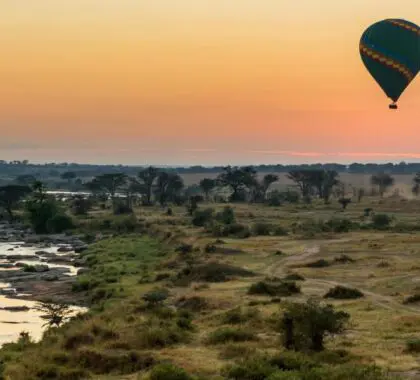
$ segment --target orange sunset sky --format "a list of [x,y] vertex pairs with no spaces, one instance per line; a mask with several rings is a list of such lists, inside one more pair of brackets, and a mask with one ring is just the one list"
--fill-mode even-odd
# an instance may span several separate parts
[[402,18],[420,24],[420,0],[296,0],[1,0],[0,5],[0,130],[0,159],[28,159],[35,162],[56,161],[135,164],[236,164],[369,161],[415,161],[420,159],[420,77],[416,79],[401,97],[398,112],[388,110],[389,101],[364,68],[358,52],[359,37],[370,24],[384,18]]

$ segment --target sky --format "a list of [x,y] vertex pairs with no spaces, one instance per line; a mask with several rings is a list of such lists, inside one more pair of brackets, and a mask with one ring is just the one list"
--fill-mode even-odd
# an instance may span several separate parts
[[368,25],[385,18],[404,18],[420,25],[420,2],[416,0],[316,0],[18,0],[1,0],[0,8],[0,159],[28,159],[33,162],[64,162],[178,165],[260,164],[264,163],[420,161],[419,131],[420,109],[420,77],[411,83],[401,98],[397,112],[388,109],[389,100],[364,68],[359,55],[359,38]]

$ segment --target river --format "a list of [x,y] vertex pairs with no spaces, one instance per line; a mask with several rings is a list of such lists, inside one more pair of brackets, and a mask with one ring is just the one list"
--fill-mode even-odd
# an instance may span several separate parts
[[[43,324],[46,322],[40,318],[40,312],[34,309],[36,302],[28,300],[9,298],[3,293],[13,294],[14,290],[11,285],[5,282],[0,282],[0,293],[4,294],[0,296],[0,345],[17,340],[21,331],[27,331],[34,340],[39,340],[42,336],[44,329]],[[55,246],[43,248],[25,246],[23,242],[9,242],[5,243],[0,243],[0,265],[7,266],[19,263],[31,265],[47,265],[50,269],[60,268],[68,270],[62,275],[71,276],[76,275],[79,268],[75,268],[71,263],[65,264],[56,264],[46,262],[47,258],[39,254],[39,250],[56,256],[54,257],[67,257],[73,253],[69,252],[63,253],[58,252],[59,246]],[[22,268],[14,266],[8,268],[0,268],[0,274],[4,271],[22,272]],[[14,308],[17,307],[24,307],[29,308],[26,310],[6,310],[4,308]],[[73,307],[74,313],[86,311],[85,308]],[[13,256],[13,260],[7,259],[7,256]],[[17,257],[22,255],[22,261]]]

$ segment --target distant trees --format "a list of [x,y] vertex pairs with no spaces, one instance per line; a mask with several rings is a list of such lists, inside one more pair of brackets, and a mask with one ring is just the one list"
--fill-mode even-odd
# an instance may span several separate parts
[[21,200],[29,194],[30,194],[32,190],[29,186],[19,185],[15,185],[7,185],[0,188],[0,207],[4,208],[7,213],[11,222],[14,220],[14,216],[13,211],[18,205]]
[[394,178],[390,175],[386,173],[377,173],[379,174],[372,175],[371,178],[371,183],[373,186],[377,186],[380,196],[383,197],[384,193],[391,187],[394,185]]
[[32,185],[37,180],[35,176],[33,175],[27,174],[23,174],[25,175],[20,175],[15,178],[15,182],[18,184],[23,185]]
[[413,182],[412,193],[416,196],[418,196],[420,193],[420,171],[418,174],[417,172],[414,178],[413,177]]
[[337,172],[332,170],[293,170],[287,174],[287,177],[296,183],[301,192],[303,197],[309,201],[312,195],[316,194],[323,199],[325,203],[328,203],[334,187],[339,184]]
[[184,186],[184,183],[181,177],[177,173],[160,172],[157,178],[157,184],[155,192],[157,198],[161,206],[165,206],[168,201],[177,201],[177,197],[181,194],[180,193]]
[[60,176],[60,178],[69,182],[69,183],[77,177],[77,174],[75,172],[71,171],[69,171],[62,173]]
[[200,181],[199,185],[201,189],[205,195],[207,202],[210,198],[210,193],[215,189],[217,185],[217,181],[215,179],[205,178]]
[[146,205],[153,205],[152,199],[153,189],[159,175],[159,170],[156,168],[151,166],[143,170],[138,173],[138,176],[141,192],[145,197],[143,204]]
[[110,197],[114,206],[115,200],[115,196],[118,191],[122,189],[125,184],[126,186],[127,180],[127,176],[123,173],[110,173],[108,174],[103,174],[94,178],[91,182],[86,183],[85,185],[88,189],[94,193],[101,193],[105,194]]
[[243,168],[227,166],[223,168],[223,172],[218,176],[218,182],[223,186],[231,187],[230,188],[232,192],[229,198],[230,201],[233,202],[241,201],[245,200],[245,190],[250,188],[255,185],[256,181],[256,176],[257,172],[253,167],[249,166]]

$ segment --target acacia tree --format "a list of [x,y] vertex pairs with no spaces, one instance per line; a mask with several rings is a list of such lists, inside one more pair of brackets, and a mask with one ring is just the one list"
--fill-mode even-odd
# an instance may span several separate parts
[[180,193],[184,186],[183,180],[178,174],[165,172],[160,172],[158,176],[156,189],[155,193],[158,200],[161,206],[163,206],[170,200],[174,201],[175,199]]
[[350,318],[348,313],[340,311],[335,311],[333,306],[329,304],[325,305],[319,303],[313,300],[309,300],[305,303],[291,303],[286,306],[286,310],[279,325],[280,330],[283,334],[284,344],[285,348],[289,349],[304,350],[308,348],[315,351],[322,351],[324,348],[324,340],[327,335],[339,334],[344,332],[346,325]]
[[313,178],[310,170],[292,170],[287,174],[287,178],[291,179],[298,187],[301,192],[302,196],[303,197],[308,199],[312,194]]
[[375,175],[372,175],[371,180],[371,184],[378,187],[378,191],[379,191],[381,197],[383,197],[384,193],[386,192],[388,188],[392,187],[394,184],[394,178],[390,175],[386,173],[379,173]]
[[231,202],[241,201],[244,197],[244,191],[250,188],[255,185],[256,181],[256,170],[252,166],[242,167],[244,168],[227,166],[223,168],[223,172],[218,176],[218,182],[223,186],[227,186],[231,188],[232,192],[229,198]]
[[61,179],[68,181],[68,183],[72,183],[70,182],[77,177],[77,174],[75,172],[71,171],[69,171],[62,173],[60,176]]
[[204,193],[207,201],[209,200],[211,191],[217,186],[217,181],[213,179],[207,178],[205,178],[201,180],[199,184],[200,187]]
[[0,188],[0,206],[3,207],[8,214],[10,221],[13,221],[14,219],[13,209],[16,208],[20,201],[29,194],[30,194],[32,190],[29,186],[19,185],[7,185]]
[[416,196],[418,196],[420,193],[420,173],[416,173],[415,177],[413,178],[413,182],[412,193]]
[[255,180],[254,184],[251,187],[251,193],[252,201],[257,202],[264,202],[266,199],[268,190],[272,183],[276,182],[278,180],[278,176],[273,174],[268,174],[263,177],[262,181]]
[[40,302],[33,308],[42,313],[39,317],[47,322],[42,326],[54,327],[58,327],[68,320],[70,316],[73,312],[70,308],[70,306],[65,304],[58,304],[47,302]]
[[114,206],[115,200],[115,196],[118,191],[127,183],[127,175],[123,173],[110,173],[108,174],[103,174],[94,178],[93,180],[85,185],[88,189],[94,192],[101,192],[108,195],[111,199]]
[[139,183],[141,187],[141,192],[145,195],[146,199],[143,204],[148,206],[153,204],[152,200],[153,188],[156,181],[159,175],[159,169],[151,166],[139,172],[138,175]]
[[37,181],[36,177],[32,175],[28,174],[23,174],[25,175],[20,175],[17,177],[16,177],[14,181],[19,184],[22,185],[31,185]]

